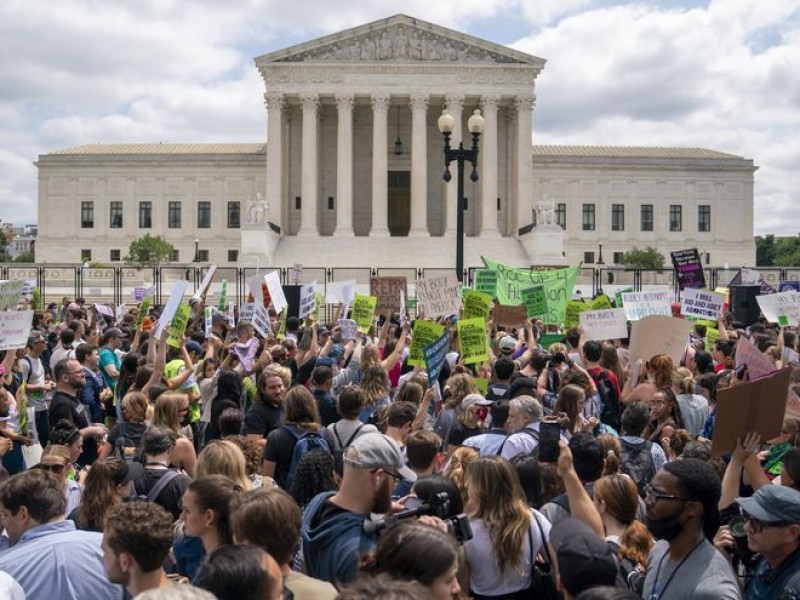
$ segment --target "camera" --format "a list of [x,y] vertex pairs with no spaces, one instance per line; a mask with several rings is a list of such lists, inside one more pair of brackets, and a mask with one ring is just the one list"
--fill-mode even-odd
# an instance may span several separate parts
[[443,520],[446,524],[448,533],[454,537],[460,543],[472,539],[473,535],[469,521],[464,513],[450,517],[452,500],[447,492],[440,492],[434,495],[430,503],[422,503],[414,507],[385,517],[379,521],[365,520],[363,526],[364,532],[370,535],[378,534],[387,528],[405,519],[414,518],[425,515],[434,516]]
[[562,363],[567,362],[568,358],[567,357],[564,353],[560,352],[555,352],[551,357],[551,361],[552,363],[557,365]]
[[734,571],[738,573],[747,571],[751,563],[755,553],[749,549],[745,525],[746,519],[742,516],[735,516],[729,521],[728,526],[735,543],[730,549]]

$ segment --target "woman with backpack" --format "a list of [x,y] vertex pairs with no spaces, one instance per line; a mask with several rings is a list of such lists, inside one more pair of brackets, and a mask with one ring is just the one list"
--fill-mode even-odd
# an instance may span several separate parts
[[365,404],[364,393],[359,385],[349,385],[342,389],[337,400],[337,410],[341,419],[326,428],[331,432],[334,443],[332,447],[334,453],[340,453],[358,437],[366,433],[378,433],[379,429],[375,425],[361,423],[359,416]]
[[315,398],[307,388],[300,386],[295,386],[284,395],[285,425],[269,433],[263,455],[262,474],[273,478],[284,489],[290,491],[297,465],[304,454],[310,450],[320,448],[331,452],[334,445],[333,437],[329,430],[322,427]]
[[360,420],[364,423],[374,422],[373,418],[381,407],[389,404],[391,400],[389,395],[391,386],[388,375],[381,364],[372,364],[363,371],[360,385],[364,393],[365,401],[365,406],[362,410],[359,416]]
[[112,456],[128,461],[141,461],[142,438],[146,427],[147,410],[149,405],[147,397],[142,392],[132,391],[126,394],[122,400],[121,412],[124,418],[116,423],[108,432],[107,440],[99,450],[99,460]]

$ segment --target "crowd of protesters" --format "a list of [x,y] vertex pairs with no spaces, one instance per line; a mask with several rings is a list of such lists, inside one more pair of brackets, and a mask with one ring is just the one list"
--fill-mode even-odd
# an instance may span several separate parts
[[203,297],[192,299],[192,317],[177,344],[168,344],[171,327],[162,327],[157,310],[145,315],[132,308],[118,322],[97,312],[78,298],[36,312],[26,348],[5,351],[0,362],[0,598],[21,599],[214,598],[225,599],[556,599],[800,599],[800,423],[787,415],[779,436],[763,441],[755,432],[740,439],[733,454],[719,458],[711,450],[719,390],[749,382],[747,368],[735,368],[737,341],[751,342],[776,369],[787,367],[800,391],[797,337],[792,328],[736,323],[728,313],[719,319],[720,340],[707,345],[705,327],[695,324],[680,362],[663,353],[629,363],[628,339],[587,341],[581,328],[568,329],[561,340],[542,347],[543,324],[532,320],[516,331],[488,325],[491,359],[464,366],[456,333],[457,316],[435,319],[452,331],[452,346],[437,380],[431,382],[424,367],[408,365],[413,325],[390,311],[377,316],[372,330],[345,340],[337,315],[327,324],[270,314],[272,333],[264,338],[248,323],[214,310],[208,322]]

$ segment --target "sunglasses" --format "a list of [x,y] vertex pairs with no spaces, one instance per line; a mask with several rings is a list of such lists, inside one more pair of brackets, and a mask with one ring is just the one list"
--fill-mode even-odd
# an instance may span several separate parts
[[751,528],[754,533],[760,533],[767,528],[780,528],[789,526],[791,524],[783,521],[767,522],[754,518],[745,511],[741,511],[742,516],[746,521],[750,523]]
[[66,467],[65,465],[61,464],[48,465],[40,463],[35,466],[35,468],[42,470],[48,471],[55,474],[59,474],[63,472]]

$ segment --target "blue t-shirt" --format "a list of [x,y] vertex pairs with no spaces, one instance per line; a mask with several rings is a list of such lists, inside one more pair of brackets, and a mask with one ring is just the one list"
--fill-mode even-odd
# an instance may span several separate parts
[[106,366],[113,365],[118,373],[121,366],[121,361],[120,359],[113,350],[107,347],[103,347],[99,353],[99,366],[106,384],[114,391],[116,383],[115,379],[109,376],[106,372]]

